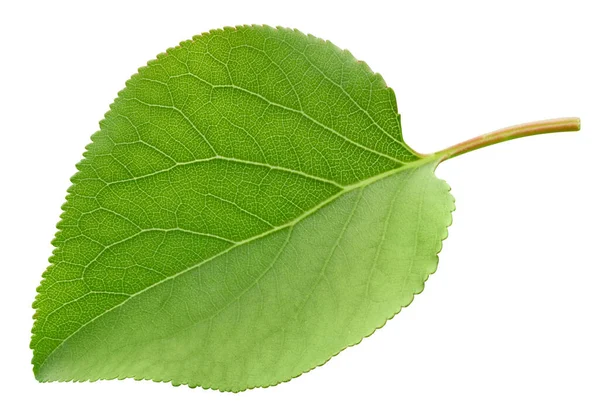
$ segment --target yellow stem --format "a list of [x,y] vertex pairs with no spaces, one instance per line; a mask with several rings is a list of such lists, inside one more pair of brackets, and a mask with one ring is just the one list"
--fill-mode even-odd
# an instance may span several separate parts
[[441,161],[449,159],[462,154],[494,144],[522,137],[548,133],[561,132],[576,131],[580,130],[580,118],[562,118],[546,120],[516,125],[478,136],[474,138],[452,146],[434,154],[441,157]]

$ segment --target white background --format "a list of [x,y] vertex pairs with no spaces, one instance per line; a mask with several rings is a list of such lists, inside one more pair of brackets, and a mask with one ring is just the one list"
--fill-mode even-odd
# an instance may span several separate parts
[[[0,315],[0,414],[7,416],[251,415],[554,416],[600,416],[600,308],[598,168],[600,151],[599,24],[595,1],[485,1],[339,2],[297,0],[293,2],[225,1],[168,2],[3,2],[0,11],[1,268]],[[233,394],[149,382],[119,381],[38,384],[32,375],[28,345],[33,311],[30,306],[52,248],[50,244],[74,167],[105,111],[131,74],[161,51],[208,29],[247,23],[291,26],[330,40],[366,62],[396,90],[406,141],[420,152],[433,152],[476,135],[517,123],[564,116],[581,116],[582,132],[539,136],[497,145],[445,162],[436,173],[452,185],[457,207],[449,238],[444,244],[439,269],[410,307],[358,346],[346,350],[324,366],[283,385]]]

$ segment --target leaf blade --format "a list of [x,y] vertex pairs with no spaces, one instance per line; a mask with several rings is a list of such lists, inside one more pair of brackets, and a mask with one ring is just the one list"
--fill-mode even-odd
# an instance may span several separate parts
[[[88,355],[99,335],[89,333],[114,313],[133,303],[128,301],[195,269],[199,260],[209,265],[248,244],[318,216],[322,209],[339,206],[339,199],[393,177],[400,177],[426,163],[432,179],[436,161],[423,161],[403,143],[394,95],[380,78],[346,52],[320,40],[290,31],[259,26],[211,32],[173,49],[152,62],[129,81],[103,122],[76,174],[54,244],[58,247],[36,298],[36,321],[33,332],[34,371],[40,380],[92,379],[128,376],[161,379],[160,372],[145,375],[140,368],[126,369],[124,365],[142,354],[107,362],[107,352]],[[241,385],[232,377],[213,382],[204,370],[195,378],[169,375],[166,379],[181,383],[234,390],[274,384],[316,366],[354,341],[337,342],[324,354],[318,354],[301,370],[284,367],[285,373]],[[441,209],[432,217],[443,224],[450,210],[447,191],[434,193]],[[240,68],[272,68],[260,83],[253,83],[254,74],[242,82]],[[262,52],[242,46],[242,58],[230,59],[235,45],[271,45]],[[103,338],[127,338],[127,332],[114,330],[120,324],[109,321],[113,332],[101,332]],[[319,84],[299,87],[306,72],[298,71],[299,66],[306,71],[321,69],[308,78]],[[198,294],[195,308],[204,309],[214,303]],[[78,374],[86,365],[102,358],[93,373]],[[223,276],[232,266],[223,265],[213,270],[213,276]],[[205,53],[200,61],[189,57],[196,47]],[[267,64],[240,65],[272,55]],[[229,63],[223,66],[224,41],[229,47]],[[325,58],[336,60],[341,65],[314,64]],[[76,352],[88,363],[75,365]],[[276,73],[287,88],[278,90]],[[152,329],[138,323],[134,327],[152,333]],[[356,332],[362,337],[378,327],[372,324],[369,331]],[[307,260],[316,257],[309,244]],[[293,66],[284,72],[279,62]],[[369,84],[368,91],[355,88]],[[433,240],[441,242],[442,231]],[[225,288],[219,296],[227,300]],[[285,50],[285,59],[277,56]]]

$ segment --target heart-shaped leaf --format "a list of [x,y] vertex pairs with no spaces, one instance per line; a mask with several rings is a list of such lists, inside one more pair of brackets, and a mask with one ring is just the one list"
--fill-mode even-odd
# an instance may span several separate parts
[[[292,30],[254,26],[221,29],[193,38],[159,56],[130,79],[106,115],[77,168],[54,243],[56,247],[35,302],[36,316],[32,340],[34,372],[39,381],[93,380],[132,377],[234,391],[284,382],[317,366],[374,331],[411,302],[435,267],[454,207],[448,186],[432,174],[440,161],[469,150],[521,135],[552,131],[548,122],[536,131],[485,136],[432,155],[420,155],[407,146],[402,137],[394,93],[368,66],[330,43]],[[556,131],[575,129],[575,120],[555,121]]]

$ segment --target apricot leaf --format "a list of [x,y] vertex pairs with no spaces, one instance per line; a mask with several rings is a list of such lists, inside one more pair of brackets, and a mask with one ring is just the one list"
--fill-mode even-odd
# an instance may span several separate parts
[[[39,381],[77,381],[131,377],[233,391],[277,384],[309,371],[377,329],[412,301],[436,266],[454,206],[447,184],[433,176],[436,164],[454,155],[509,138],[505,133],[481,138],[429,156],[416,153],[403,140],[394,92],[367,65],[329,43],[293,30],[260,26],[247,26],[211,31],[166,51],[131,78],[111,106],[74,174],[54,243],[56,248],[35,299],[36,314],[32,340],[34,373]],[[574,120],[561,118],[559,131],[574,127]]]

